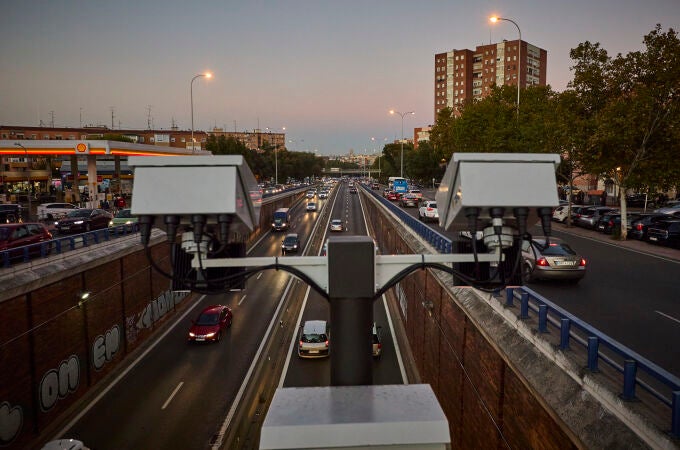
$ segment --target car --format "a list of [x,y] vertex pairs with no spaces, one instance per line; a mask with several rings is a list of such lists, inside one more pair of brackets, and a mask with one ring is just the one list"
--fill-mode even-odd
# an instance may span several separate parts
[[576,253],[568,244],[556,238],[552,238],[548,241],[544,238],[535,238],[530,241],[525,239],[522,244],[522,278],[525,284],[538,280],[563,280],[576,283],[585,276],[587,263],[585,258]]
[[[569,212],[569,205],[561,205],[556,208],[553,212],[552,219],[556,221],[561,223],[565,223],[567,219]],[[572,219],[574,216],[574,212],[576,208],[583,208],[585,205],[576,205],[572,204],[571,207],[572,215]]]
[[[602,216],[602,217],[598,222],[596,229],[606,234],[612,234],[621,231],[621,215],[618,211],[614,213],[608,213]],[[627,224],[627,232],[630,232],[632,228],[632,222],[638,219],[642,216],[640,213],[628,213],[626,222]]]
[[349,188],[349,192],[352,194],[357,194],[357,190],[356,187],[353,186]]
[[207,307],[203,309],[195,321],[192,321],[192,325],[189,330],[187,338],[188,342],[219,342],[222,336],[232,324],[233,318],[233,314],[231,309],[224,305],[216,304]]
[[38,206],[36,212],[37,212],[38,220],[55,220],[65,216],[72,211],[79,208],[78,206],[70,203],[44,203],[39,205]]
[[391,191],[389,188],[385,188],[382,193],[382,196],[386,198]]
[[306,194],[306,198],[311,199],[312,199],[316,196],[316,192],[314,191],[308,191]]
[[382,327],[379,326],[374,322],[372,326],[372,356],[375,358],[380,358],[382,353]]
[[422,192],[418,189],[412,189],[408,191],[408,194],[415,196],[418,200],[422,200],[423,196]]
[[290,253],[297,253],[300,247],[300,242],[299,237],[297,233],[288,233],[282,241],[281,247],[283,255]]
[[54,440],[48,442],[44,444],[41,450],[91,450],[84,443],[83,441],[73,439],[65,438]]
[[20,222],[25,214],[24,209],[21,205],[17,204],[0,204],[0,223],[16,223]]
[[654,210],[655,213],[672,214],[678,212],[680,212],[680,201],[677,200],[673,201],[666,202],[666,204],[661,208]]
[[328,191],[321,191],[320,193],[319,191],[318,198],[321,199],[327,199],[328,197]]
[[595,229],[598,221],[604,214],[612,212],[619,212],[614,208],[603,206],[594,206],[585,209],[580,212],[576,224],[582,227],[591,229]]
[[100,209],[77,209],[69,213],[65,216],[54,223],[55,229],[61,233],[68,233],[81,231],[86,232],[97,229],[107,228],[113,216],[107,211]]
[[658,222],[648,227],[647,234],[648,241],[652,243],[668,246],[676,248],[680,248],[680,219],[670,219],[668,220],[658,221]]
[[330,231],[343,231],[344,229],[343,223],[341,219],[332,219],[330,223]]
[[417,207],[419,203],[419,199],[413,194],[411,194],[407,193],[407,194],[402,195],[399,201],[400,205],[405,208],[408,207]]
[[632,221],[631,225],[631,229],[628,234],[628,237],[639,240],[647,240],[647,231],[649,226],[653,226],[656,222],[665,220],[670,217],[674,217],[676,216],[659,213],[649,213],[647,214],[642,214],[639,219]]
[[422,203],[419,209],[419,219],[422,221],[428,220],[433,221],[438,221],[439,218],[437,205],[436,201],[426,201]]
[[330,348],[329,344],[330,338],[330,331],[327,322],[323,320],[308,320],[301,326],[298,347],[298,356],[301,358],[320,358],[329,356],[330,352]]
[[317,211],[317,204],[314,202],[308,202],[306,206],[306,211],[310,212],[314,212]]
[[[49,242],[52,238],[52,234],[43,223],[12,223],[8,224],[0,224],[0,252],[9,250],[9,258],[11,262],[22,261],[24,254],[23,247],[28,246],[29,256],[38,256],[42,254],[46,255],[50,253],[51,249]],[[0,254],[0,265],[4,262],[1,252]],[[37,245],[44,242],[48,242],[45,246]]]
[[114,227],[123,226],[127,229],[135,229],[138,225],[138,217],[131,214],[131,209],[127,208],[118,211],[109,222],[109,227]]
[[379,184],[377,183],[372,183],[371,185],[371,189],[374,190],[378,190],[379,188]]
[[386,195],[387,200],[392,201],[398,201],[400,197],[401,196],[397,193],[393,191],[391,191]]

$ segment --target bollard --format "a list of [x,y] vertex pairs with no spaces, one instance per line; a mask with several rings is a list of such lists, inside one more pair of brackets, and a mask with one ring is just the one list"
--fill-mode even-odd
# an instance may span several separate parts
[[587,346],[588,358],[587,367],[591,372],[595,373],[599,372],[598,365],[598,361],[599,339],[594,336],[589,336],[588,339],[588,348]]
[[680,391],[673,391],[672,394],[672,412],[671,435],[676,439],[680,438]]
[[547,324],[547,314],[548,310],[546,304],[540,304],[539,307],[539,320],[538,331],[541,333],[548,333]]
[[569,349],[569,341],[570,325],[571,321],[567,318],[561,319],[560,336],[560,349],[565,350]]
[[520,314],[519,318],[523,320],[529,318],[528,309],[528,300],[529,296],[528,293],[523,291],[521,294],[520,301],[521,302],[520,307]]
[[636,375],[637,369],[637,365],[636,361],[632,360],[624,360],[624,383],[623,392],[621,396],[622,400],[630,401],[635,399]]
[[506,301],[505,306],[507,307],[511,307],[513,306],[514,288],[506,288]]

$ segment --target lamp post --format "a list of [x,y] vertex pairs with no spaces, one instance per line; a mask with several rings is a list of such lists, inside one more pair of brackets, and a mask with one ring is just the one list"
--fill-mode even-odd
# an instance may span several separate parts
[[397,114],[401,116],[401,147],[400,170],[400,177],[404,178],[403,177],[403,145],[404,137],[403,126],[404,116],[410,114],[415,114],[415,112],[414,111],[410,111],[402,113],[398,111],[394,110],[390,110],[389,113],[393,115]]
[[520,93],[521,77],[522,70],[521,69],[522,64],[521,57],[521,32],[520,28],[516,22],[511,19],[493,16],[489,19],[492,23],[496,23],[498,21],[506,21],[510,22],[515,25],[517,29],[519,34],[518,49],[518,54],[517,77],[518,75],[517,84],[517,116],[519,116]]
[[191,118],[191,134],[192,154],[195,150],[194,131],[194,126],[193,103],[193,84],[194,80],[200,77],[211,78],[212,74],[209,72],[201,74],[196,75],[191,79],[190,86],[190,96]]
[[[274,147],[275,159],[275,186],[278,185],[278,159],[277,155],[278,145],[273,144],[273,139],[272,134],[275,130],[269,127],[266,127],[270,135],[270,143],[275,146]],[[286,128],[287,127],[282,127],[283,132],[285,132]],[[285,139],[284,142],[285,144]]]
[[31,179],[31,172],[30,161],[27,150],[23,145],[17,142],[14,145],[19,147],[23,149],[26,157],[27,163],[27,174],[29,187],[28,188],[28,221],[30,221],[31,213],[32,210],[31,191],[32,184]]

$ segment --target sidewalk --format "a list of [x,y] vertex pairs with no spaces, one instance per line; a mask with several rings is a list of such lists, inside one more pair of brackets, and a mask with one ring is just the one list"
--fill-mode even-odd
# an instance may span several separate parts
[[569,227],[565,224],[552,221],[552,228],[553,230],[591,239],[643,253],[655,256],[671,259],[680,262],[680,249],[677,249],[634,239],[628,239],[624,241],[616,239],[611,235],[606,234],[593,230],[587,229],[573,225]]

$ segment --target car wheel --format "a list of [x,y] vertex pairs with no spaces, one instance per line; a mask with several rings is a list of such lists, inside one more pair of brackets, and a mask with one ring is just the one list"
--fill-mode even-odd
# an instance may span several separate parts
[[528,264],[524,264],[522,270],[522,280],[524,283],[528,283],[533,282],[534,278],[532,274],[532,269],[530,265]]

